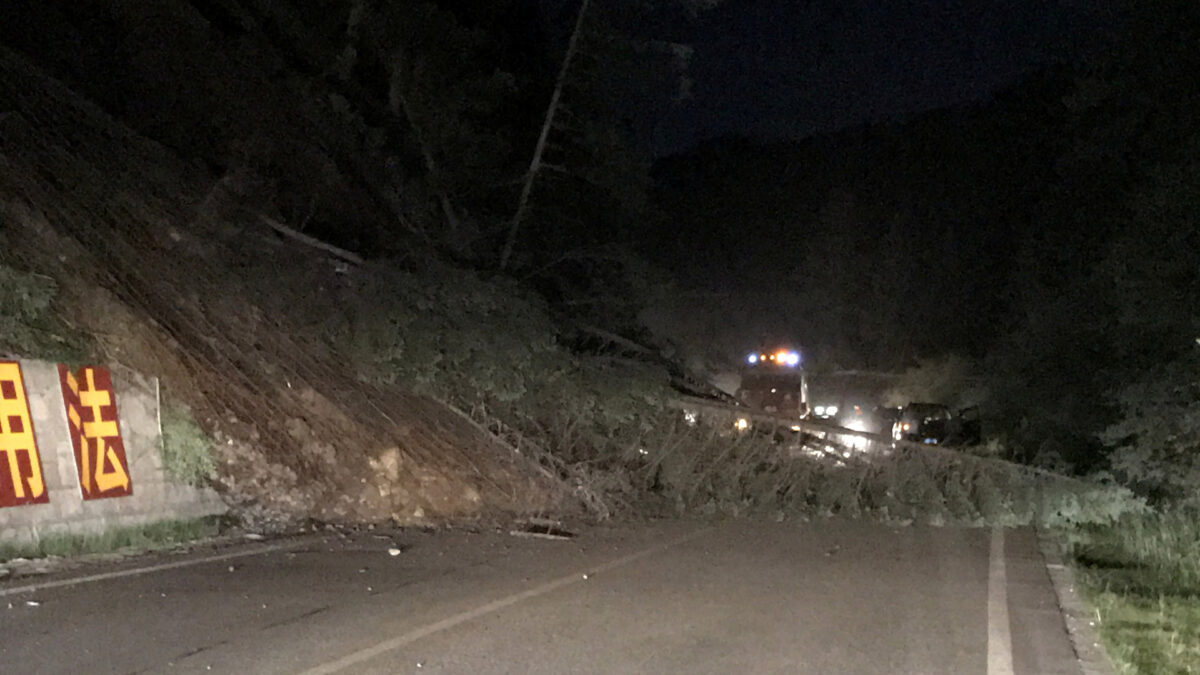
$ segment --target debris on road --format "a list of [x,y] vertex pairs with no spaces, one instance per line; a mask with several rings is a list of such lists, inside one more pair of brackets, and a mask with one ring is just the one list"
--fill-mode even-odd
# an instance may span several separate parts
[[540,521],[536,522],[529,522],[519,528],[508,531],[510,536],[550,539],[555,540],[566,540],[574,538],[576,536],[573,532],[563,529],[556,523],[545,521]]
[[30,559],[26,558],[13,558],[0,565],[0,580],[10,576],[14,578],[28,576],[36,576],[49,574],[63,568],[64,560],[57,556],[47,556],[43,558]]

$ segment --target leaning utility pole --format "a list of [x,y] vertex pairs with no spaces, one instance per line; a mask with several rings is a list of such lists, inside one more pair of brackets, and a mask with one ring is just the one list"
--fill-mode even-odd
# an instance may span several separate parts
[[577,48],[578,39],[581,33],[590,0],[582,0],[573,31],[570,37],[567,48],[545,116],[541,131],[522,187],[516,211],[513,216],[499,262],[501,272],[507,268],[515,243],[519,228],[527,212],[530,196],[535,179],[542,166],[542,158],[559,104],[567,74]]

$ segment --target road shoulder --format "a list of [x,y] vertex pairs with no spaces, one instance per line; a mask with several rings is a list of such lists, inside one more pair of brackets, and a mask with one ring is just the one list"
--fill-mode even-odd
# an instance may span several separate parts
[[1064,560],[1062,542],[1050,532],[1039,528],[1037,532],[1038,542],[1057,597],[1067,631],[1084,675],[1114,675],[1115,671],[1101,643],[1095,627],[1094,616],[1079,593],[1073,570]]

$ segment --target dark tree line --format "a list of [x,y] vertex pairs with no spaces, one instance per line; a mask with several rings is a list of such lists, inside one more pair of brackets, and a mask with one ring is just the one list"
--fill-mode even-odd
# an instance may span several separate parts
[[[899,370],[919,359],[951,352],[974,357],[991,384],[991,430],[1005,437],[1014,458],[1085,471],[1106,470],[1158,494],[1194,493],[1200,434],[1200,173],[1200,78],[1200,7],[1178,0],[1123,4],[1105,49],[1078,63],[1047,67],[983,104],[930,113],[903,123],[871,126],[786,145],[724,140],[656,166],[656,203],[668,217],[653,248],[680,260],[695,288],[740,288],[735,302],[768,295],[755,305],[771,326],[804,343],[817,359],[841,366]],[[753,318],[737,329],[751,342],[759,337]]]

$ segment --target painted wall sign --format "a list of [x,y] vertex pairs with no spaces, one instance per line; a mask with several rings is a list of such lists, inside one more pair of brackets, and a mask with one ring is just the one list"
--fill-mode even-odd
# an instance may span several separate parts
[[22,373],[18,362],[11,361],[0,361],[0,507],[8,507],[49,502],[49,496],[46,490]]
[[116,401],[110,372],[104,367],[82,367],[76,375],[61,363],[58,368],[83,500],[128,496],[132,494],[132,487],[124,445],[120,434]]

